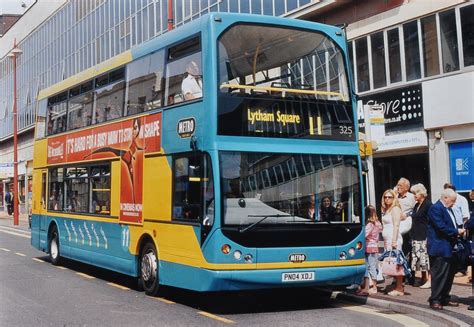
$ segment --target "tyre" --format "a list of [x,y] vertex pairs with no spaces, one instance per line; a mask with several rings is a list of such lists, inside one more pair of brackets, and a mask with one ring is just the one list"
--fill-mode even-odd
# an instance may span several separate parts
[[143,289],[147,295],[152,296],[157,296],[159,289],[159,272],[158,265],[159,267],[159,262],[155,245],[151,242],[147,242],[143,248],[140,254],[139,267],[139,289]]
[[50,233],[49,242],[49,256],[50,260],[53,265],[58,265],[60,261],[60,248],[58,231],[56,226],[53,226]]

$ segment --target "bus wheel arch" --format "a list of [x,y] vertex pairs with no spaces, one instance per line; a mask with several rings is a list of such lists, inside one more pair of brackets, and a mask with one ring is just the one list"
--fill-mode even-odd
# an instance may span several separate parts
[[147,295],[152,296],[157,296],[159,289],[159,258],[157,248],[153,239],[150,235],[145,234],[140,241],[138,263],[138,288],[144,290]]
[[53,265],[58,265],[60,262],[61,257],[60,254],[60,247],[59,234],[56,222],[52,222],[49,227],[48,232],[48,251],[50,260]]

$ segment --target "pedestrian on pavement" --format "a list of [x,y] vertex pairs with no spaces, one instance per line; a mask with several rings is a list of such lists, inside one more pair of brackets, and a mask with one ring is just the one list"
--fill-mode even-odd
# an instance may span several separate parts
[[[411,214],[416,202],[414,194],[409,192],[410,188],[410,182],[407,178],[401,177],[398,182],[396,188],[398,195],[398,201],[400,205],[402,212],[401,220],[400,229],[403,239],[403,245],[401,249],[407,259],[410,266],[412,262],[412,247],[411,236],[409,232],[412,226],[412,221]],[[415,279],[415,274],[411,274],[412,277],[408,279],[408,283],[413,286]]]
[[411,215],[412,221],[412,227],[410,231],[410,236],[412,240],[412,257],[411,268],[413,272],[421,272],[422,277],[421,281],[420,288],[427,289],[431,287],[429,268],[429,258],[427,248],[427,237],[428,215],[428,211],[432,205],[431,201],[427,198],[427,190],[423,184],[419,183],[412,186],[410,190],[414,194],[416,202]]
[[5,205],[6,203],[8,215],[12,215],[13,213],[13,202],[14,198],[13,197],[13,193],[9,190],[8,189],[5,195]]
[[377,278],[378,256],[379,251],[378,248],[378,244],[379,236],[382,230],[382,225],[377,217],[376,208],[369,204],[365,209],[366,224],[365,229],[365,233],[366,247],[365,251],[366,261],[366,270],[363,282],[360,289],[356,294],[358,295],[365,296],[377,294]]
[[[385,251],[389,251],[397,249],[402,250],[403,239],[400,230],[400,225],[402,212],[398,201],[396,192],[391,189],[387,189],[383,194],[381,202],[383,230],[382,234],[385,246]],[[399,296],[404,295],[403,276],[395,276],[396,283],[394,289],[387,294],[391,296]]]
[[443,190],[441,194],[441,198],[431,207],[428,213],[429,220],[427,234],[427,239],[428,253],[430,257],[431,277],[431,295],[428,300],[432,309],[437,310],[442,310],[444,306],[460,306],[457,302],[451,300],[450,293],[456,270],[456,266],[453,262],[453,256],[454,244],[457,238],[464,235],[465,230],[461,228],[457,228],[456,222],[452,208],[456,200],[457,195],[455,191],[449,188]]
[[[469,217],[469,206],[468,202],[466,198],[460,194],[456,192],[456,188],[453,184],[449,183],[444,183],[444,189],[450,188],[457,193],[456,201],[452,208],[454,215],[456,219],[456,223],[458,228],[463,228],[463,226]],[[455,277],[461,277],[466,276],[467,272],[467,267],[458,266]]]

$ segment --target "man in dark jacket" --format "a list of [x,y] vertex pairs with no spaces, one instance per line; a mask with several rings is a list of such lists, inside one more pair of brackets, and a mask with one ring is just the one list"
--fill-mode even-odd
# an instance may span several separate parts
[[429,220],[427,234],[427,244],[432,276],[431,295],[429,299],[430,307],[435,310],[442,310],[444,306],[458,306],[459,304],[451,300],[449,293],[450,293],[456,271],[456,266],[453,262],[453,258],[452,253],[454,244],[458,236],[462,236],[465,232],[464,228],[458,229],[452,208],[456,200],[457,194],[451,189],[444,189],[440,198],[430,209],[428,213]]

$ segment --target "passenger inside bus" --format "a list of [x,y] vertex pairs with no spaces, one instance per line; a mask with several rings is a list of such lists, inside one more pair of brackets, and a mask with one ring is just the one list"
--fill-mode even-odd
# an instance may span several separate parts
[[328,196],[324,196],[321,200],[319,216],[319,221],[333,221],[336,209],[332,206],[332,202],[330,197]]
[[199,67],[196,62],[193,60],[186,64],[185,69],[186,69],[186,73],[181,85],[182,93],[186,101],[196,99],[202,97],[202,76],[200,75],[200,71]]

